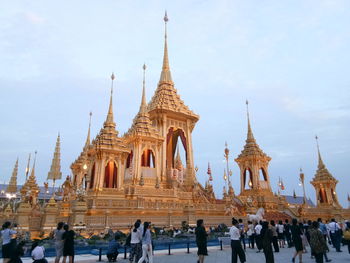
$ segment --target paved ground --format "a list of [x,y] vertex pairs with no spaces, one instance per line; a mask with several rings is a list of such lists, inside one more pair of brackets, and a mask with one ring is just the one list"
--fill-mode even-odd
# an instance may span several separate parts
[[[195,263],[197,259],[195,249],[191,249],[191,253],[187,255],[186,250],[182,249],[172,250],[173,255],[166,255],[167,251],[156,251],[156,255],[154,257],[154,263]],[[206,263],[231,263],[231,248],[226,248],[222,251],[217,247],[209,247],[209,256],[205,260]],[[329,258],[335,263],[350,263],[350,255],[348,252],[347,247],[342,247],[343,253],[338,253],[333,250],[328,254]],[[283,248],[280,253],[275,253],[275,263],[287,263],[291,262],[292,255],[294,254],[294,248]],[[256,251],[251,249],[247,249],[246,254],[247,259],[247,263],[264,263],[265,259],[263,253],[256,253]],[[80,255],[82,256],[77,256],[75,262],[94,263],[98,260],[98,256],[84,255]],[[303,254],[303,263],[313,263],[316,261],[310,257],[310,253],[305,253],[307,254]],[[123,255],[119,255],[118,262],[123,263],[128,263],[129,261],[123,259]],[[27,263],[32,261],[26,258],[23,262]],[[50,263],[54,261],[52,258],[47,259]],[[102,261],[107,262],[105,255]],[[296,262],[300,262],[297,259]]]

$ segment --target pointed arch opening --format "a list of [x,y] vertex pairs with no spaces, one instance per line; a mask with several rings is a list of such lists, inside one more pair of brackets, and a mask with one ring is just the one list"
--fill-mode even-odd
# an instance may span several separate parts
[[104,186],[104,188],[117,188],[117,167],[114,161],[108,161],[105,167]]
[[131,149],[131,151],[128,155],[126,162],[126,168],[130,168],[130,167],[132,163],[133,156],[133,152]]
[[267,181],[267,175],[264,168],[260,168],[259,171],[259,180],[262,181]]
[[[166,162],[166,166],[168,169],[171,168],[175,168],[175,159],[177,145],[181,146],[181,151],[183,150],[185,154],[185,158],[184,162],[187,164],[188,157],[187,146],[187,139],[183,130],[181,129],[176,129],[172,127],[168,129],[167,139],[167,143]],[[179,138],[181,143],[178,144],[178,143]]]
[[94,184],[95,176],[95,163],[94,163],[91,171],[90,180],[90,187],[88,188],[92,189]]
[[247,167],[244,171],[243,176],[244,185],[244,189],[252,189],[254,185],[253,184],[253,178],[251,170],[248,168]]
[[141,157],[141,167],[146,167],[155,168],[155,156],[152,150],[150,149],[145,149]]
[[320,203],[328,203],[328,201],[325,189],[323,188],[321,188],[319,192],[319,199]]

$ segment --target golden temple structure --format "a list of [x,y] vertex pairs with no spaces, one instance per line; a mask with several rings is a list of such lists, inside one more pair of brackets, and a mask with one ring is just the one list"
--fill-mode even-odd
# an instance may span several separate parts
[[[40,203],[39,198],[40,189],[35,178],[35,160],[29,176],[20,190],[19,196],[2,203],[0,215],[1,221],[9,220],[18,222],[22,231],[31,231],[33,235],[43,236],[49,233],[59,221],[67,222],[74,227],[89,233],[99,233],[107,228],[118,229],[127,229],[138,219],[150,221],[156,226],[165,227],[180,226],[183,221],[193,225],[198,218],[203,218],[208,226],[216,226],[221,223],[230,224],[232,216],[246,218],[247,214],[255,213],[261,206],[266,210],[265,216],[276,218],[292,217],[313,219],[320,217],[327,219],[334,217],[339,219],[350,218],[350,209],[343,209],[339,204],[336,193],[337,180],[330,174],[324,164],[318,147],[319,165],[311,184],[315,187],[317,206],[312,206],[306,202],[305,193],[302,204],[293,204],[282,195],[272,193],[268,168],[271,158],[261,150],[255,139],[252,131],[247,102],[247,114],[248,128],[246,142],[242,151],[235,160],[240,168],[240,194],[236,195],[229,179],[231,175],[229,169],[224,172],[229,184],[224,188],[223,199],[216,199],[210,179],[203,187],[197,180],[193,156],[192,133],[199,118],[181,99],[172,79],[168,55],[167,28],[168,16],[164,14],[165,31],[163,63],[159,81],[151,100],[147,102],[145,87],[146,83],[145,79],[146,65],[143,66],[143,83],[139,109],[128,131],[122,137],[118,131],[113,112],[113,93],[116,77],[112,74],[108,112],[102,128],[94,139],[90,139],[91,113],[87,137],[83,148],[77,159],[71,164],[72,176],[66,178],[63,184]],[[47,179],[54,182],[62,177],[60,162],[60,135],[58,135],[51,166]],[[18,159],[6,192],[17,193]],[[182,161],[179,150],[180,146],[186,155]],[[46,182],[44,189],[44,195],[50,192]],[[225,157],[228,161],[229,150],[226,146]],[[29,174],[29,158],[26,173]],[[211,177],[210,165],[207,172]]]

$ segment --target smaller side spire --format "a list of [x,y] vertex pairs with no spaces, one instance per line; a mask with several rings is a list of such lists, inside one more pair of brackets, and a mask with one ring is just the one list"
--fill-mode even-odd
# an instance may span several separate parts
[[320,167],[324,166],[324,164],[321,156],[319,144],[318,139],[319,139],[317,135],[316,134],[315,138],[317,146],[318,156],[318,166]]
[[61,179],[62,177],[61,167],[60,162],[60,134],[58,134],[54,153],[50,170],[48,173],[47,180],[51,180],[55,181]]
[[147,68],[145,63],[143,66],[143,85],[142,96],[140,108],[140,112],[145,113],[147,109],[146,95],[145,86],[145,76],[146,68]]
[[12,173],[12,174],[9,184],[6,191],[9,193],[16,193],[17,191],[17,183],[18,167],[18,156]]
[[27,181],[29,172],[30,172],[30,165],[31,153],[29,153],[28,161],[27,164],[25,172],[25,178],[26,176],[25,181]]
[[89,115],[89,123],[87,136],[84,148],[87,148],[90,144],[90,134],[91,124],[92,112],[90,112]]
[[104,124],[105,127],[109,126],[114,127],[115,127],[113,112],[113,92],[115,76],[114,73],[112,73],[111,78],[111,90],[110,99],[109,108],[106,120]]
[[255,140],[251,127],[250,121],[249,110],[249,103],[247,99],[246,101],[247,117],[248,125],[247,140],[247,141],[251,141]]

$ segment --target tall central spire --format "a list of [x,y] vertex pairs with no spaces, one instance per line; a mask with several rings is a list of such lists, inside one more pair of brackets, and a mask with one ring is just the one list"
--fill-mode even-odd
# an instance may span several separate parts
[[112,73],[111,78],[111,90],[110,99],[109,108],[106,120],[104,124],[105,128],[106,126],[115,127],[114,119],[113,114],[113,89],[115,76],[114,73]]
[[248,127],[247,138],[247,142],[250,141],[255,141],[255,139],[252,131],[250,122],[249,109],[249,103],[247,99],[246,101],[247,115]]
[[173,84],[169,64],[168,52],[167,39],[167,23],[169,20],[167,14],[167,12],[165,12],[164,20],[165,26],[165,37],[164,48],[163,63],[162,70],[159,82],[159,84],[164,84],[162,83],[169,84]]

